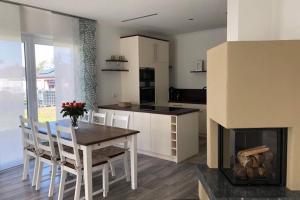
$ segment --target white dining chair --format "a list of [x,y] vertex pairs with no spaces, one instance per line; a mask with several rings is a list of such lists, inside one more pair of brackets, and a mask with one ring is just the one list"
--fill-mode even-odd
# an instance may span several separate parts
[[107,119],[106,115],[107,116],[106,112],[102,113],[97,112],[93,111],[92,110],[91,119],[91,123],[96,124],[102,125],[106,125],[106,117]]
[[80,121],[88,123],[91,123],[91,118],[92,112],[90,109],[87,113],[83,113],[85,114],[80,118]]
[[[76,182],[75,189],[74,200],[80,200],[80,194],[82,178],[84,170],[82,160],[83,160],[82,151],[80,151],[77,142],[76,136],[73,127],[64,127],[56,124],[57,136],[57,140],[59,148],[59,152],[61,161],[61,176],[59,188],[58,199],[62,200],[64,192],[68,192],[64,190],[67,173],[70,173],[76,175]],[[102,190],[93,193],[93,195],[100,193],[98,192],[103,192],[103,197],[106,197],[109,189],[108,184],[108,164],[107,158],[100,154],[98,150],[94,150],[92,153],[92,163],[93,171],[102,171],[102,175],[103,185]],[[69,136],[70,140],[66,139]],[[69,191],[74,188],[70,188]]]
[[116,127],[128,129],[129,127],[129,115],[117,115],[114,113],[113,112],[111,119],[111,124],[109,124],[113,127]]
[[[100,149],[102,154],[110,159],[108,160],[110,167],[111,171],[111,175],[114,176],[116,175],[115,171],[115,167],[113,163],[114,162],[118,160],[123,160],[124,168],[124,176],[119,178],[123,178],[125,176],[127,181],[131,181],[130,180],[128,157],[129,154],[127,144],[125,143],[123,148],[115,146],[110,146]],[[115,115],[113,112],[111,120],[111,125],[112,127],[116,127],[128,129],[129,125],[129,115]]]
[[49,189],[48,193],[48,197],[53,197],[55,178],[56,178],[57,168],[59,164],[58,146],[54,143],[50,127],[48,122],[42,123],[33,120],[33,132],[37,142],[37,155],[39,159],[38,160],[38,170],[36,182],[36,190],[40,190],[40,185],[43,172],[43,164],[47,164],[51,166],[51,175]]
[[22,116],[19,116],[20,120],[20,125],[22,133],[23,147],[23,160],[24,158],[23,166],[23,170],[22,181],[27,180],[29,173],[29,160],[34,157],[35,161],[33,175],[32,182],[32,186],[36,186],[37,172],[39,159],[36,153],[37,145],[32,128],[32,123],[30,119],[27,119]]

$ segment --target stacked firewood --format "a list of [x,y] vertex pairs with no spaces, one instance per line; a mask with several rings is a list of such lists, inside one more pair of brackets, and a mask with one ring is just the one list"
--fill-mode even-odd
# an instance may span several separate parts
[[242,150],[237,153],[237,162],[234,167],[234,175],[242,179],[252,178],[267,177],[272,170],[272,163],[274,155],[273,154],[270,150],[270,148],[264,145],[265,146],[260,146],[253,148]]

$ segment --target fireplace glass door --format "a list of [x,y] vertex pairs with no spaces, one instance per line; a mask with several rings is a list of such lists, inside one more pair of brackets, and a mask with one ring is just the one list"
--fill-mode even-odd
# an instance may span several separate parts
[[219,168],[225,175],[229,179],[232,184],[239,185],[279,185],[284,186],[286,177],[286,161],[287,129],[283,128],[263,128],[227,129],[219,125]]

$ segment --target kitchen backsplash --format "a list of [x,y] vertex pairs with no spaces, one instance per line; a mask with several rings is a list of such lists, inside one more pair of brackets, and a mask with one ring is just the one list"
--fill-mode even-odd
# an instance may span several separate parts
[[206,88],[200,89],[179,89],[170,87],[169,92],[169,101],[174,102],[198,103],[199,104],[206,104]]

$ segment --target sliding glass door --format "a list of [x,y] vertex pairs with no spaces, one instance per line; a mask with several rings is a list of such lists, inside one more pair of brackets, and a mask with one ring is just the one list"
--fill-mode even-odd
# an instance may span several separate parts
[[50,39],[29,35],[24,34],[22,37],[25,46],[26,68],[26,73],[28,82],[27,85],[28,96],[27,96],[29,116],[34,119],[36,119],[41,122],[50,121],[56,121],[56,92],[55,88],[56,84],[55,77],[54,54],[54,48]]
[[54,54],[54,48],[52,45],[38,44],[34,44],[35,59],[36,79],[36,87],[38,107],[37,111],[38,111],[37,115],[40,122],[51,121],[56,121],[56,103],[55,82],[56,84],[55,77]]

